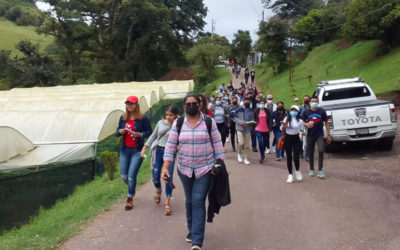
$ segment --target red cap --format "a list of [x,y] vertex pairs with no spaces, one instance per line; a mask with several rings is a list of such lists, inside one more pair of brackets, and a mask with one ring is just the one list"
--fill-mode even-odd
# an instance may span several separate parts
[[135,96],[130,96],[126,99],[125,103],[129,102],[134,103],[138,103],[138,98]]

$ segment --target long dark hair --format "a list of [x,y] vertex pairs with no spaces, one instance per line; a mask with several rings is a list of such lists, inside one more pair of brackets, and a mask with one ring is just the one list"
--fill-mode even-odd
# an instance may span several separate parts
[[209,105],[208,99],[205,95],[201,94],[198,94],[199,98],[201,98],[200,109],[201,112],[205,114],[207,114],[208,110],[208,103]]
[[179,114],[179,110],[177,106],[178,105],[172,104],[167,108],[168,109],[164,112],[170,112],[175,115],[178,116]]

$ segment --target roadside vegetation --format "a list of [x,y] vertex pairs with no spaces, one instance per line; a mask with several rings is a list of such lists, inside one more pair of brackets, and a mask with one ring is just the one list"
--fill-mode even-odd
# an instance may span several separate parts
[[[67,198],[59,201],[51,209],[42,209],[37,217],[33,217],[29,223],[19,228],[6,232],[0,236],[0,249],[53,249],[58,247],[65,240],[80,231],[83,226],[89,221],[106,210],[116,202],[121,202],[121,209],[123,209],[122,200],[126,196],[127,186],[117,177],[110,182],[106,173],[102,176],[97,178],[93,181],[77,188],[76,191]],[[149,157],[143,163],[138,175],[138,186],[149,180],[151,173],[149,166]],[[118,167],[117,173],[120,172]]]
[[304,94],[311,95],[320,81],[344,78],[360,77],[366,81],[373,89],[376,94],[381,94],[393,91],[400,90],[400,71],[397,69],[400,64],[400,48],[393,49],[387,53],[387,47],[379,40],[357,42],[349,48],[340,48],[340,44],[344,41],[336,41],[317,47],[300,63],[293,68],[293,75],[291,84],[289,81],[289,70],[286,70],[276,75],[266,62],[259,64],[255,66],[257,81],[258,85],[264,94],[272,94],[276,97],[275,101],[283,100],[287,106],[293,104],[295,96],[301,99]]

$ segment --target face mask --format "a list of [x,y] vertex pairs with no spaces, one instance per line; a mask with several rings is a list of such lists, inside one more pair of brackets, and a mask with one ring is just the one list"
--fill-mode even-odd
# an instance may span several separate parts
[[232,102],[233,105],[236,105],[237,103],[237,101]]
[[268,105],[269,104],[272,104],[273,102],[273,100],[267,100]]
[[221,101],[216,101],[216,105],[220,106],[222,103]]
[[213,103],[215,99],[214,98],[210,98],[210,102],[212,102]]
[[228,100],[228,97],[224,97],[224,100]]
[[186,107],[186,113],[190,116],[196,116],[199,111],[199,107],[198,106],[194,106],[190,105],[192,106]]
[[308,100],[304,101],[305,106],[306,105],[309,105],[311,103],[309,102],[311,101]]
[[264,104],[260,104],[259,103],[258,108],[263,109],[265,108],[265,105]]
[[296,117],[298,114],[298,112],[296,111],[290,111],[290,115],[293,117]]
[[243,105],[247,108],[251,107],[250,106],[250,103],[246,103]]
[[311,109],[312,108],[317,108],[318,107],[318,103],[316,102],[310,102]]

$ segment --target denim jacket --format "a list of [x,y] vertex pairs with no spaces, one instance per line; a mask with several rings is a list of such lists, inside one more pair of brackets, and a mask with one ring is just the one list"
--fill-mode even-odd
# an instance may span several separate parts
[[[141,150],[144,144],[144,139],[151,135],[152,131],[152,129],[150,121],[148,117],[144,115],[142,119],[138,120],[138,119],[134,121],[135,127],[133,131],[142,133],[141,137],[137,139],[137,147]],[[122,115],[119,120],[118,128],[117,128],[115,136],[117,137],[121,136],[120,132],[119,134],[119,129],[124,129],[127,121],[122,119]],[[123,136],[122,141],[120,145],[120,150],[122,150],[125,146],[125,135],[122,135]]]

